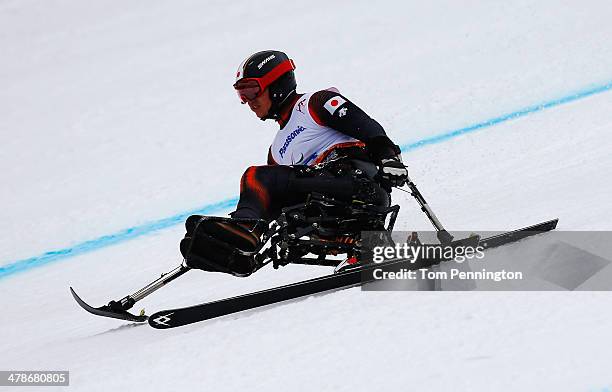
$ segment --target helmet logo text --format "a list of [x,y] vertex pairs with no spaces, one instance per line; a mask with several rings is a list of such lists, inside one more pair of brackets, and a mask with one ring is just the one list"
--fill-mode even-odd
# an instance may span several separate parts
[[258,69],[261,69],[266,63],[275,58],[275,55],[273,54],[271,55],[263,60],[263,61],[258,64]]

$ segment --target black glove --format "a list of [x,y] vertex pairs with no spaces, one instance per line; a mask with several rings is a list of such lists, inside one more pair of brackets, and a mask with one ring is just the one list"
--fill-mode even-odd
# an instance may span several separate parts
[[397,155],[392,158],[386,158],[381,160],[380,175],[383,180],[391,184],[391,186],[403,186],[408,180],[408,171],[406,167],[402,162],[401,155]]

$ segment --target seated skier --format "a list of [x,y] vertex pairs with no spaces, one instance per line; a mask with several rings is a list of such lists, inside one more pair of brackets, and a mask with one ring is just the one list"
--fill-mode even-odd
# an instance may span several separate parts
[[[354,198],[380,206],[389,206],[391,186],[403,186],[408,178],[407,170],[402,162],[400,149],[387,136],[382,126],[334,88],[303,94],[296,93],[295,65],[284,52],[269,50],[255,53],[242,62],[237,71],[234,87],[242,103],[247,105],[261,120],[274,119],[280,127],[268,151],[267,166],[250,166],[243,174],[240,185],[240,197],[236,210],[230,214],[234,220],[200,220],[198,215],[187,220],[187,235],[181,244],[181,251],[190,267],[234,273],[238,275],[248,275],[253,270],[253,263],[245,260],[229,265],[226,252],[212,248],[214,244],[208,243],[197,249],[193,249],[190,233],[199,221],[199,228],[210,236],[245,252],[257,251],[260,247],[260,238],[268,223],[279,216],[282,208],[304,202],[309,194],[315,192],[343,201],[350,201]],[[192,254],[207,253],[216,266],[202,265]]]

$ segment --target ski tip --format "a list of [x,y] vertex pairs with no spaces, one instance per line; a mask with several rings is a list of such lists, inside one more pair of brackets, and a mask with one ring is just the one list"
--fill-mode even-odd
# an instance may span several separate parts
[[72,287],[68,287],[70,288],[70,291],[73,297],[76,301],[78,303],[81,305],[84,304],[86,304],[80,297]]
[[108,304],[100,307],[93,307],[81,299],[76,293],[74,289],[71,286],[70,289],[72,295],[79,306],[88,312],[95,315],[100,316],[131,321],[138,322],[145,322],[148,318],[144,313],[142,310],[139,315],[135,315],[128,312],[124,310],[116,309],[111,308]]
[[522,231],[532,231],[543,232],[555,230],[557,226],[559,219],[560,218],[555,218],[535,225],[524,228]]
[[70,291],[72,295],[75,300],[80,306],[86,310],[91,311],[92,307],[80,298],[73,288],[71,287],[70,286]]
[[79,298],[80,299],[78,295],[76,293],[74,289],[70,286],[69,288],[72,295],[75,299]]
[[553,230],[556,229],[559,219],[560,218],[556,218],[552,220],[551,221],[551,226]]

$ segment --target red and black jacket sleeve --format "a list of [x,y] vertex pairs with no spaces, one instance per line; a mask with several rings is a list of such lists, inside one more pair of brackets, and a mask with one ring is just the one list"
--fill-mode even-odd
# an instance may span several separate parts
[[[332,91],[322,90],[313,94],[309,101],[309,111],[314,120],[321,125],[327,126],[363,142],[366,144],[366,148],[371,158],[375,161],[379,161],[382,159],[394,157],[401,153],[400,148],[391,141],[386,134],[382,126],[356,105],[340,94]],[[340,104],[336,107],[332,107],[332,103],[336,98]]]

